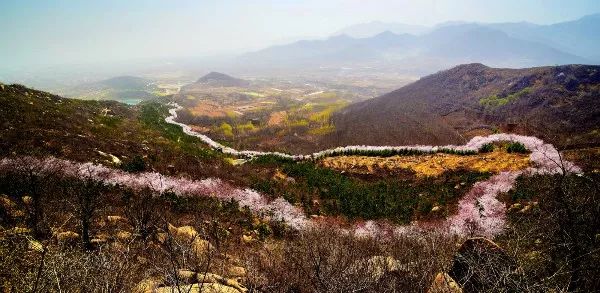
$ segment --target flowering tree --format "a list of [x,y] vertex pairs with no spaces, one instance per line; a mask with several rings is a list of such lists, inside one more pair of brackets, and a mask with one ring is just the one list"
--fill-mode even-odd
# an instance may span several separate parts
[[[187,178],[164,176],[157,172],[135,173],[129,173],[92,163],[78,163],[51,157],[44,159],[29,157],[14,159],[6,158],[0,161],[0,171],[20,170],[20,168],[36,174],[54,174],[66,177],[85,180],[91,188],[93,182],[97,182],[101,185],[121,186],[138,191],[150,190],[156,194],[171,192],[179,196],[199,196],[214,197],[224,200],[235,200],[242,206],[248,207],[252,211],[275,219],[284,221],[294,228],[299,229],[306,225],[307,221],[301,209],[294,206],[282,198],[271,201],[259,193],[251,189],[238,189],[219,179],[211,178],[200,180],[192,180]],[[85,215],[91,211],[90,199],[86,194],[80,203],[85,207]]]
[[504,227],[506,210],[505,205],[496,198],[498,194],[509,191],[513,186],[516,179],[522,172],[503,172],[485,181],[476,183],[468,193],[459,201],[457,214],[451,217],[448,221],[450,225],[450,231],[459,235],[478,234],[486,236],[492,236],[502,231]]

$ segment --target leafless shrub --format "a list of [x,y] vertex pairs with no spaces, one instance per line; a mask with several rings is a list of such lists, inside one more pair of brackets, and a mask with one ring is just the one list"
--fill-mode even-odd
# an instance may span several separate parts
[[71,249],[62,249],[58,247],[44,247],[45,252],[37,251],[31,247],[31,240],[20,236],[0,240],[1,265],[0,280],[4,290],[11,292],[128,292],[131,285],[137,279],[137,275],[135,255],[128,249],[117,251],[105,247],[92,252],[87,252]]
[[327,227],[318,227],[302,232],[296,237],[278,243],[266,244],[264,249],[257,249],[247,255],[246,262],[250,270],[248,281],[250,286],[261,291],[276,292],[421,292],[424,288],[428,288],[435,274],[447,266],[455,248],[453,240],[440,235],[401,235],[386,239],[363,238]]
[[32,201],[27,210],[29,226],[33,229],[35,237],[44,237],[48,235],[50,231],[46,219],[44,208],[47,193],[46,191],[47,187],[55,185],[55,179],[61,168],[60,162],[51,160],[40,160],[34,157],[24,156],[26,157],[17,157],[10,159],[4,159],[0,160],[0,176],[4,177],[4,182],[10,190],[17,194],[30,196]]
[[516,185],[519,192],[535,196],[535,205],[531,204],[532,209],[510,213],[509,218],[511,224],[506,234],[501,238],[508,250],[518,261],[525,274],[528,287],[531,291],[546,291],[550,290],[576,292],[585,292],[596,291],[600,286],[597,276],[600,272],[598,265],[600,258],[599,234],[597,229],[600,225],[597,215],[600,211],[600,187],[597,175],[589,174],[558,174],[554,175],[541,175],[529,178],[524,178]]

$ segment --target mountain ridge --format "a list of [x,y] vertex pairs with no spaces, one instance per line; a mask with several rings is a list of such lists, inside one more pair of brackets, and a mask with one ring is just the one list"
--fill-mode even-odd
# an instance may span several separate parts
[[[322,40],[306,40],[284,45],[270,47],[242,55],[236,60],[247,67],[302,68],[336,66],[374,66],[378,68],[382,66],[413,67],[418,63],[424,72],[432,72],[460,64],[476,62],[485,62],[496,67],[512,67],[517,68],[560,64],[593,63],[585,58],[563,51],[538,40],[521,39],[501,30],[477,24],[463,24],[459,25],[444,26],[422,35],[396,34],[388,30],[367,38],[353,38],[346,35],[338,35]],[[427,60],[437,60],[428,64]]]
[[[375,141],[385,144],[398,145],[411,143],[422,144],[442,143],[453,144],[462,143],[465,138],[498,130],[542,137],[560,145],[574,145],[584,142],[594,144],[600,143],[599,129],[600,121],[600,102],[597,98],[600,94],[600,66],[582,65],[551,66],[520,69],[492,68],[478,63],[457,66],[422,78],[418,81],[379,97],[352,105],[335,114],[332,121],[337,130],[324,139],[324,145],[371,144]],[[415,133],[427,134],[415,140]]]
[[483,23],[453,22],[437,25],[418,34],[412,34],[385,26],[371,35],[357,37],[342,30],[337,32],[329,38],[317,40],[303,40],[288,44],[269,47],[240,55],[236,61],[242,68],[279,69],[293,68],[308,69],[344,67],[387,68],[398,68],[397,71],[415,73],[419,75],[432,73],[439,70],[466,63],[483,62],[494,67],[518,68],[573,64],[600,64],[600,42],[594,33],[600,29],[600,16],[591,15],[576,20],[549,25],[539,25],[525,22],[511,23]]

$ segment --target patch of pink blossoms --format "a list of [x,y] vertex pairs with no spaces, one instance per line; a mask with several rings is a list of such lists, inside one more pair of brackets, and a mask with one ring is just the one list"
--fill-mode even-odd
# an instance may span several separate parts
[[[23,157],[14,159],[6,158],[0,160],[0,171],[28,168],[34,172],[52,172],[75,178],[87,178],[103,182],[110,185],[119,185],[136,190],[149,189],[157,193],[172,192],[180,196],[204,196],[237,201],[241,206],[248,207],[251,211],[276,220],[281,220],[294,229],[303,229],[315,223],[308,220],[301,209],[280,198],[271,201],[259,193],[251,189],[236,188],[219,179],[212,178],[197,180],[179,177],[164,176],[155,172],[133,174],[92,163],[80,163],[53,158],[39,159],[31,157]],[[501,232],[505,224],[506,206],[497,199],[498,194],[511,190],[518,176],[539,173],[548,174],[566,172],[580,172],[579,168],[570,162],[564,161],[557,150],[552,146],[535,137],[509,134],[497,134],[483,137],[475,137],[463,146],[448,146],[442,147],[448,149],[477,151],[483,144],[504,141],[522,142],[531,152],[530,156],[533,166],[525,170],[513,172],[502,172],[474,185],[470,191],[459,201],[458,213],[448,218],[442,223],[436,224],[436,230],[444,233],[448,232],[460,235],[477,234],[491,237]],[[308,156],[250,151],[237,151],[223,146],[203,135],[192,131],[189,126],[174,121],[179,106],[170,110],[171,115],[166,121],[181,126],[186,134],[199,137],[213,147],[235,155],[253,156],[264,154],[272,154],[297,160],[322,156],[353,149],[372,150],[398,149],[402,148],[420,150],[426,152],[434,152],[439,148],[434,146],[375,147],[371,146],[351,146],[327,150]],[[383,237],[395,234],[403,234],[432,229],[418,223],[406,226],[395,226],[380,222],[369,221],[355,225],[352,229],[343,229],[360,237]]]
[[166,176],[156,172],[135,173],[129,173],[93,163],[81,163],[49,157],[51,158],[40,159],[32,157],[24,157],[16,159],[6,158],[0,160],[0,172],[28,169],[38,173],[51,173],[67,177],[82,179],[89,179],[102,182],[108,185],[125,187],[139,191],[145,189],[151,190],[159,194],[167,192],[172,192],[179,196],[198,196],[213,197],[223,200],[234,200],[244,207],[249,208],[252,212],[278,220],[283,221],[293,228],[300,229],[306,226],[307,220],[302,210],[281,198],[270,201],[265,197],[254,190],[237,188],[219,179],[211,178],[200,180],[192,180],[187,178]]
[[501,233],[505,225],[506,211],[505,204],[496,199],[498,194],[508,192],[513,186],[517,177],[522,173],[520,172],[503,172],[491,177],[487,180],[475,183],[471,190],[458,202],[458,213],[448,218],[447,221],[451,233],[462,235],[477,234],[489,237]]

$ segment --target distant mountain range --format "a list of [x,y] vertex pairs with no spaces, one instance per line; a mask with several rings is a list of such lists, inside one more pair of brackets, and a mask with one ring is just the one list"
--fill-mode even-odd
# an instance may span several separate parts
[[[508,23],[486,24],[455,22],[442,24],[431,28],[397,24],[389,24],[377,22],[350,27],[339,32],[346,34],[337,35],[324,40],[306,40],[279,46],[275,46],[240,56],[236,62],[250,68],[315,68],[332,67],[379,68],[392,67],[398,70],[424,74],[461,64],[477,62],[496,67],[519,68],[537,66],[569,64],[596,64],[600,62],[600,39],[597,32],[600,31],[600,14],[588,16],[573,21],[549,25],[538,25],[527,23]],[[378,34],[363,37],[374,33]]]
[[516,38],[527,39],[548,45],[556,48],[562,51],[585,58],[597,64],[600,60],[600,36],[598,32],[600,32],[600,14],[594,14],[583,17],[577,20],[549,25],[538,25],[527,23],[516,23],[490,24],[489,26],[502,31]]
[[392,23],[377,21],[367,23],[359,24],[349,26],[338,31],[332,35],[347,35],[354,38],[365,38],[373,36],[381,33],[387,31],[397,34],[409,34],[418,35],[427,32],[431,30],[431,28],[426,26],[405,24],[401,23]]
[[533,135],[561,145],[580,146],[587,144],[600,145],[600,66],[576,65],[542,67],[522,69],[497,69],[478,64],[465,64],[422,78],[418,81],[383,96],[351,105],[335,115],[332,120],[336,130],[323,140],[326,146],[358,145],[459,144],[472,136],[500,131]]
[[600,61],[600,39],[597,32],[600,31],[600,14],[592,14],[573,21],[564,22],[548,25],[539,25],[527,22],[505,23],[471,23],[459,21],[442,23],[432,27],[394,23],[381,22],[377,21],[349,26],[334,33],[333,36],[344,34],[354,38],[367,38],[388,31],[398,34],[405,34],[420,35],[432,32],[446,27],[461,26],[469,24],[474,24],[486,27],[507,33],[511,37],[538,42],[555,48],[562,51],[594,61]]

